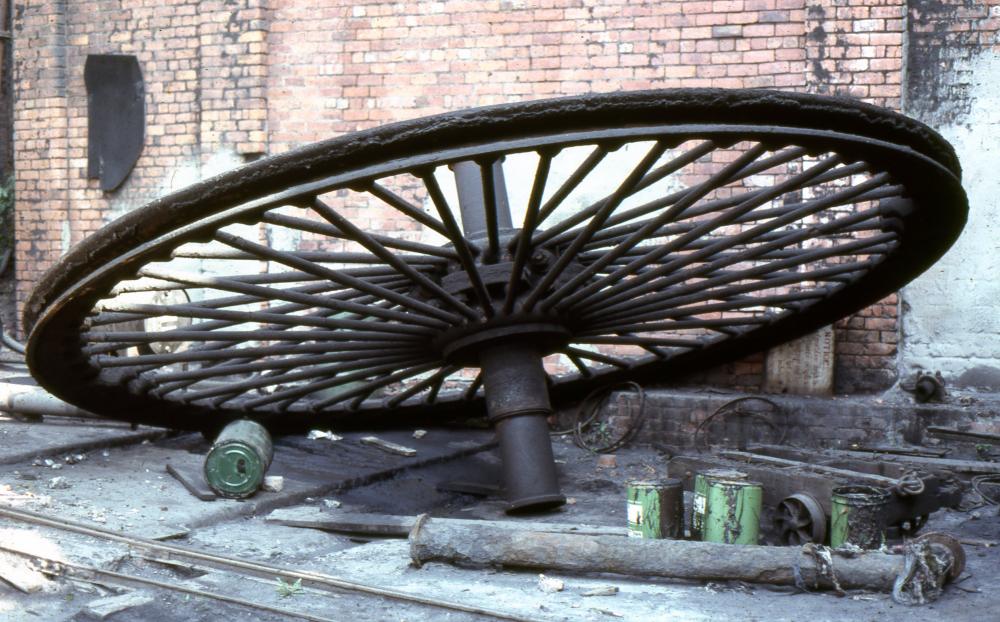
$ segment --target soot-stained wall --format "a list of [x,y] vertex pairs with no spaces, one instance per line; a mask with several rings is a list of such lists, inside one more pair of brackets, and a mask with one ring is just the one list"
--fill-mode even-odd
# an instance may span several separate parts
[[908,47],[904,111],[938,129],[955,147],[963,165],[963,183],[970,200],[970,219],[957,245],[929,271],[903,290],[901,372],[905,377],[918,371],[941,372],[948,385],[1000,391],[1000,194],[1000,3],[973,1],[910,0],[907,33]]

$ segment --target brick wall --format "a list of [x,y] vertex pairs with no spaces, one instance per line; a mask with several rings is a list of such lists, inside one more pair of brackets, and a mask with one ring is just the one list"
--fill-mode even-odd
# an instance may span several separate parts
[[[578,93],[669,87],[762,87],[849,95],[892,108],[900,107],[904,3],[868,0],[807,2],[800,0],[658,1],[614,0],[457,0],[445,2],[358,2],[303,0],[180,1],[66,0],[22,6],[16,17],[19,98],[15,121],[18,132],[17,218],[19,302],[58,254],[111,218],[173,188],[264,153],[275,154],[315,140],[387,122],[473,106]],[[82,77],[86,53],[135,53],[146,77],[147,142],[136,169],[120,191],[104,195],[86,176],[86,101]],[[894,296],[837,325],[838,390],[868,391],[886,388],[895,380],[898,302]],[[686,382],[724,384],[750,390],[760,385],[763,357],[756,356]]]
[[[20,4],[15,13],[15,67],[17,98],[14,114],[17,204],[15,220],[18,305],[22,304],[35,281],[65,250],[113,218],[167,192],[266,151],[266,22],[262,0],[165,2],[104,0],[64,1]],[[118,191],[103,193],[96,180],[87,178],[87,98],[82,71],[88,54],[135,54],[143,74],[146,94],[146,140],[142,155],[127,182]]]

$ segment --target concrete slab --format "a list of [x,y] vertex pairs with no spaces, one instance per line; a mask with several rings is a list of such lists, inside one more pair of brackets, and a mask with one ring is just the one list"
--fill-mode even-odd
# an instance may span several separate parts
[[96,449],[140,443],[144,440],[163,437],[167,432],[158,428],[141,427],[133,430],[127,424],[109,423],[84,423],[79,421],[53,418],[43,422],[22,422],[6,416],[0,416],[0,466],[33,461],[37,458],[60,458],[67,454],[85,453]]
[[[285,476],[282,492],[261,492],[247,500],[220,499],[210,502],[200,501],[165,471],[167,465],[174,465],[188,473],[199,473],[209,445],[200,435],[190,434],[157,442],[91,452],[76,464],[54,463],[60,469],[24,462],[0,472],[0,485],[5,485],[6,496],[0,491],[0,502],[17,500],[23,508],[74,519],[92,521],[109,528],[149,538],[162,538],[180,535],[193,528],[271,510],[386,478],[402,471],[480,451],[492,446],[492,432],[437,430],[420,440],[413,439],[408,432],[386,433],[381,436],[392,442],[407,442],[419,452],[413,457],[396,456],[361,444],[359,434],[348,434],[339,442],[286,437],[275,441],[275,456],[269,474]],[[81,436],[88,429],[77,426]]]

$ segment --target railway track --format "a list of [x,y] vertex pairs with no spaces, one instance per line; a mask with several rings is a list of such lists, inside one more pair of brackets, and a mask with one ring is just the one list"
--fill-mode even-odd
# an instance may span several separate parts
[[[13,521],[78,534],[124,545],[133,551],[141,552],[144,560],[169,564],[181,561],[198,565],[199,569],[215,570],[238,573],[246,577],[288,581],[301,581],[302,586],[326,593],[352,592],[394,601],[503,620],[539,622],[541,618],[533,617],[419,595],[341,578],[331,575],[295,569],[244,559],[219,555],[191,548],[128,535],[97,526],[4,506],[0,506],[0,517]],[[127,587],[144,586],[208,598],[236,605],[307,620],[326,622],[332,619],[309,613],[286,609],[240,597],[216,593],[158,580],[46,557],[33,552],[12,547],[0,546],[0,551],[36,560],[41,563],[48,573]]]

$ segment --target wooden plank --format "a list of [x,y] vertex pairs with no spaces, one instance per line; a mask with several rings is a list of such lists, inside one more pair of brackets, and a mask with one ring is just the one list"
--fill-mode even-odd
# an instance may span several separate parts
[[[327,531],[387,537],[407,537],[416,522],[418,517],[344,512],[329,512],[313,507],[305,507],[276,509],[265,518],[266,522],[287,526],[319,529]],[[629,531],[624,527],[535,522],[514,520],[502,521],[490,521],[469,519],[435,518],[435,522],[442,522],[458,526],[485,526],[497,529],[527,529],[549,533],[568,533],[586,535],[598,535],[627,537]]]
[[890,487],[896,484],[896,478],[887,477],[879,475],[817,464],[812,464],[796,460],[774,457],[756,453],[733,451],[720,451],[718,455],[739,462],[751,462],[798,470],[836,477],[848,479],[858,483],[866,483],[877,486]]
[[[962,475],[970,475],[1000,473],[1000,463],[953,459],[895,455],[882,455],[877,457],[879,462],[903,465],[910,469],[920,469],[930,471],[945,471]],[[839,457],[872,460],[873,458],[870,454],[845,450],[816,450],[812,453],[826,457]],[[755,452],[779,455],[787,455],[780,452],[787,452],[790,448],[778,446],[761,445],[753,447]]]
[[40,572],[24,559],[4,552],[0,552],[0,580],[4,581],[23,593],[34,593],[40,591],[49,584],[48,579]]
[[215,501],[219,496],[210,488],[205,480],[203,472],[199,469],[193,469],[187,466],[183,466],[179,464],[168,463],[165,470],[178,481],[191,494],[201,501]]
[[929,436],[945,440],[953,440],[965,442],[995,444],[1000,445],[1000,435],[983,432],[957,430],[959,429],[934,426],[927,426],[925,430]]
[[945,457],[951,450],[943,448],[911,447],[868,446],[858,446],[852,445],[852,451],[866,453],[885,455],[897,455],[940,458]]
[[411,457],[417,455],[417,450],[395,443],[389,442],[375,436],[365,436],[360,439],[361,443],[378,448],[388,453],[407,457]]
[[749,447],[747,451],[756,454],[805,462],[816,465],[826,466],[898,479],[913,468],[906,465],[882,461],[879,456],[862,453],[859,457],[843,456],[841,452],[829,450],[808,450],[779,446],[758,445]]

